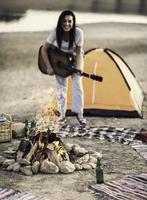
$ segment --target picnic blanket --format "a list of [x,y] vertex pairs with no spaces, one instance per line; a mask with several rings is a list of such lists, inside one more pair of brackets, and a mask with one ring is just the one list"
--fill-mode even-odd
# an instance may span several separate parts
[[143,135],[146,130],[144,129],[139,129],[112,127],[104,127],[106,126],[98,127],[81,127],[71,126],[67,125],[69,126],[61,127],[59,131],[61,137],[85,137],[90,139],[95,138],[101,140],[106,140],[110,142],[118,142],[124,144],[129,145],[135,150],[147,161],[147,145],[143,140],[139,139],[144,137],[140,137],[137,139],[136,135]]
[[28,193],[24,192],[20,192],[20,191],[9,188],[0,188],[0,200],[48,200],[42,197],[38,197]]
[[147,200],[147,173],[141,173],[143,174],[132,176],[128,176],[125,178],[118,180],[112,181],[102,184],[91,185],[90,188],[94,193],[100,197],[105,200]]
[[58,132],[59,132],[61,136],[66,137],[86,137],[91,139],[93,138],[97,138],[101,140],[105,140],[105,139],[112,142],[116,142],[117,141],[126,144],[132,142],[136,134],[145,132],[147,130],[143,129],[138,129],[113,127],[108,127],[104,126],[98,127],[92,127],[88,126],[84,127],[72,126],[69,125],[64,127],[64,126],[60,128]]

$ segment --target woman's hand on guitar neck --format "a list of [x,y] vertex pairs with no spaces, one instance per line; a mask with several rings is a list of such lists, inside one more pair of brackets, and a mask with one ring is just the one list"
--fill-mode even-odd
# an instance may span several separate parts
[[47,73],[52,76],[53,74],[54,76],[54,72],[53,68],[49,67],[47,67]]

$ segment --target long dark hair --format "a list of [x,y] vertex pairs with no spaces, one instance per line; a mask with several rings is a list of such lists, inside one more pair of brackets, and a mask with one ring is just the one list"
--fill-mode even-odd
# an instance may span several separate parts
[[57,23],[56,32],[57,41],[59,48],[61,48],[63,33],[62,24],[65,17],[65,16],[69,15],[73,17],[73,26],[70,31],[69,34],[69,48],[68,46],[69,50],[72,46],[73,48],[73,44],[75,41],[75,35],[76,19],[75,14],[70,10],[64,10],[60,15]]

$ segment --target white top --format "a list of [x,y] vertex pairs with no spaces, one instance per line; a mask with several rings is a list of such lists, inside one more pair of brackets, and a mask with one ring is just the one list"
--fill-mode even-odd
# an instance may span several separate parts
[[[74,52],[76,46],[81,46],[82,48],[84,41],[84,35],[82,30],[78,27],[76,27],[75,43],[73,43],[73,47],[70,49],[68,49],[69,44],[70,43],[63,40],[62,41],[61,46],[61,50],[65,52]],[[58,46],[56,38],[56,29],[54,29],[49,35],[47,38],[47,42],[53,44],[54,46]]]

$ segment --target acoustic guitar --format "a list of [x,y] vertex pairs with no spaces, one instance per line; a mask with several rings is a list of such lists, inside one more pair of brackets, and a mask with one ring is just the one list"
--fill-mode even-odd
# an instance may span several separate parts
[[[62,51],[58,48],[52,45],[48,49],[48,57],[50,61],[50,62],[55,74],[65,78],[73,74],[73,73],[77,73],[82,76],[101,82],[103,79],[102,77],[94,74],[88,74],[82,71],[75,68],[74,65],[74,55],[70,54],[71,53],[66,53]],[[42,49],[42,45],[39,49],[38,56],[38,66],[40,70],[42,73],[47,75],[47,68],[43,59],[41,49]]]

